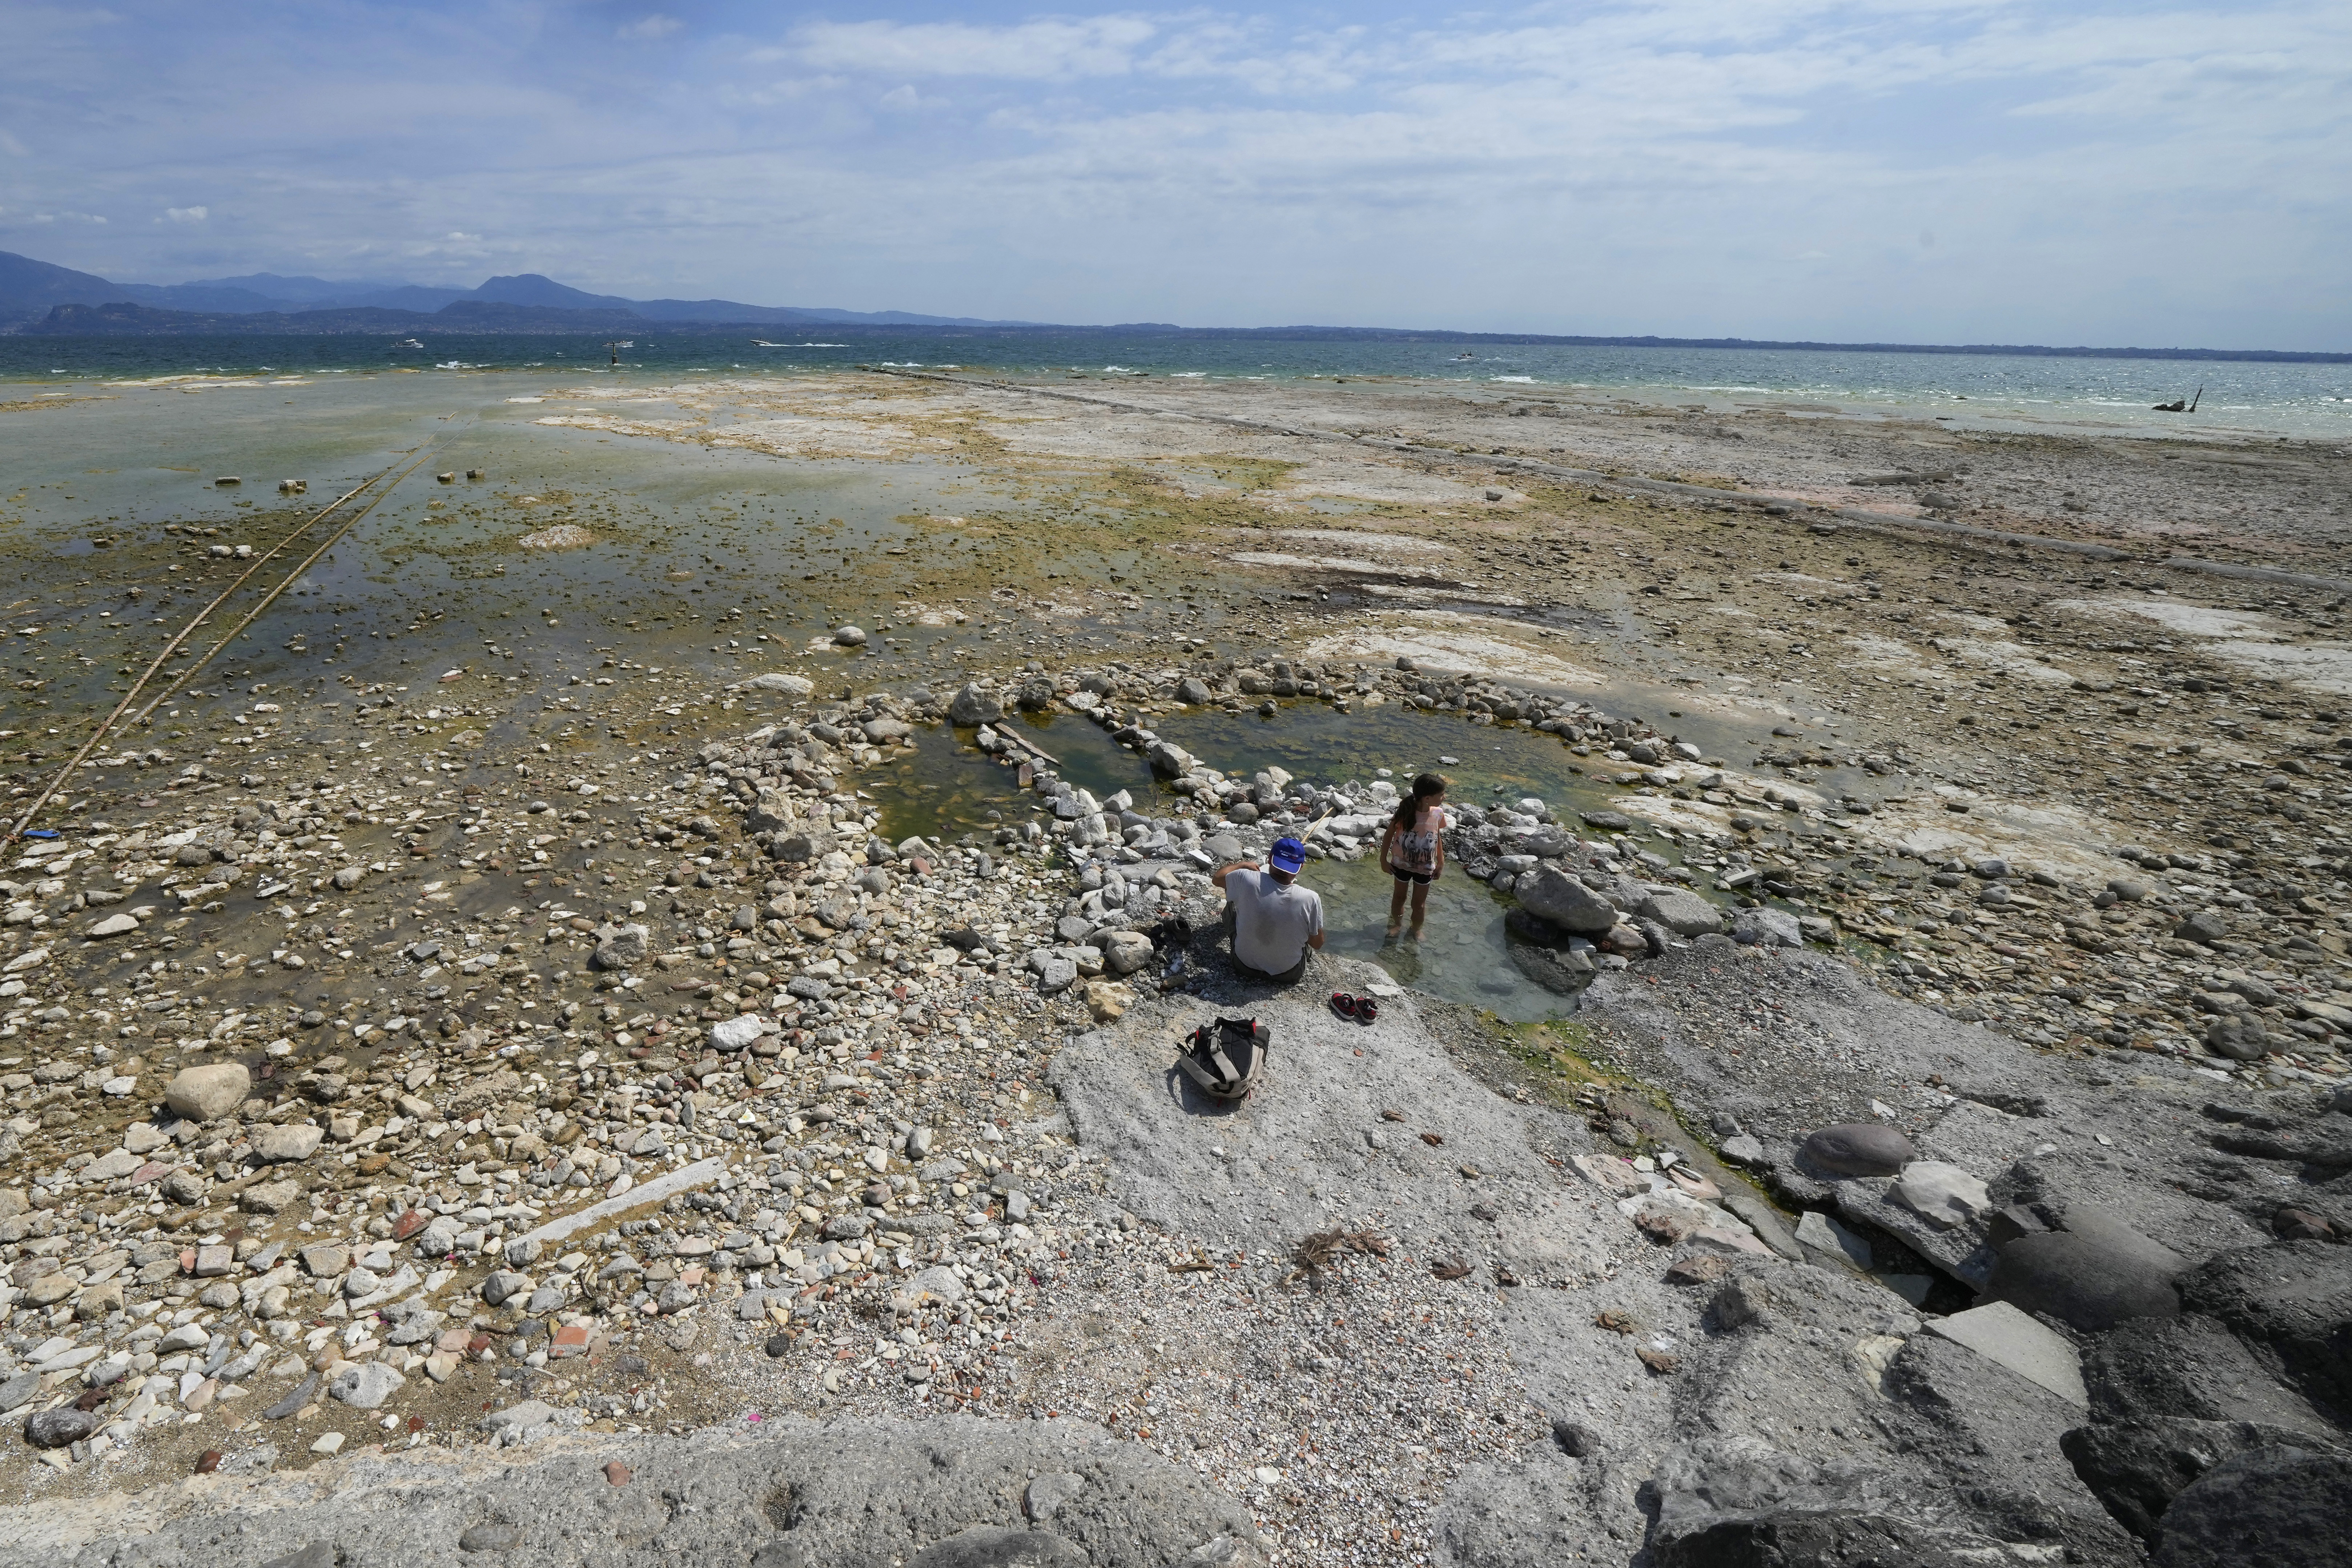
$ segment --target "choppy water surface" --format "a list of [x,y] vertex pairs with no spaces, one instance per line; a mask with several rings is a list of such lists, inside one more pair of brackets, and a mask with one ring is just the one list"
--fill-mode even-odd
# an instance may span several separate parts
[[[637,331],[623,355],[625,374],[791,375],[870,363],[956,368],[997,374],[1099,378],[1292,379],[1309,376],[1402,377],[1491,384],[1497,391],[1580,390],[1704,402],[1714,407],[1813,402],[1818,416],[1887,415],[1942,417],[1958,425],[2024,427],[2056,425],[2128,434],[2267,434],[2325,438],[2352,436],[2352,365],[1791,350],[1487,344],[1433,341],[1191,337],[1088,331],[1010,331],[973,329],[799,332],[666,329]],[[601,336],[435,336],[413,350],[386,336],[337,335],[83,338],[0,337],[0,381],[62,385],[198,373],[364,374],[400,367],[441,379],[524,368],[576,374],[606,369]],[[2194,395],[2203,388],[2197,415],[2157,415],[2152,405]]]

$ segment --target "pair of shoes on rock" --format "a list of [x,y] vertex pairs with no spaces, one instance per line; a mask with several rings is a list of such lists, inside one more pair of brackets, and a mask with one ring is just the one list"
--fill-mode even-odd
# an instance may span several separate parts
[[1375,1022],[1379,1015],[1378,1002],[1370,995],[1354,995],[1342,992],[1335,992],[1330,995],[1329,1004],[1335,1013],[1344,1018],[1348,1018],[1368,1026]]

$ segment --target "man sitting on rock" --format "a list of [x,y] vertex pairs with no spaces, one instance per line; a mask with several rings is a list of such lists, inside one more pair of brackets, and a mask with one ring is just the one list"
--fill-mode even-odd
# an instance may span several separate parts
[[1304,974],[1307,949],[1320,950],[1326,943],[1321,902],[1318,894],[1296,883],[1306,859],[1304,845],[1296,837],[1283,837],[1272,846],[1265,871],[1243,860],[1219,868],[1211,879],[1225,893],[1224,929],[1231,939],[1234,967],[1246,977],[1278,984],[1293,984]]

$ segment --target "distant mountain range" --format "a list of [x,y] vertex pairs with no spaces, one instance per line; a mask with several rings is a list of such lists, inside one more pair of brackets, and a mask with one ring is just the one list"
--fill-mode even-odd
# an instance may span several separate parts
[[588,293],[534,273],[491,278],[472,290],[380,281],[338,281],[261,273],[173,285],[122,284],[11,253],[0,252],[0,334],[58,336],[126,335],[618,333],[664,327],[822,327],[842,332],[932,328],[956,337],[1013,337],[1075,331],[1140,337],[1309,341],[1419,341],[1465,344],[1724,349],[2352,364],[2352,353],[1994,344],[1937,344],[1622,336],[1579,336],[1307,325],[1259,328],[1202,328],[1146,321],[1087,326],[806,307],[766,307],[725,300],[635,300]]
[[[76,333],[144,332],[548,331],[677,322],[758,325],[992,326],[1031,325],[894,311],[863,312],[827,308],[761,306],[719,300],[633,300],[585,292],[537,274],[494,277],[472,290],[378,280],[342,281],[262,273],[170,285],[120,283],[8,252],[0,252],[0,331]],[[52,320],[58,307],[101,308],[75,310]]]

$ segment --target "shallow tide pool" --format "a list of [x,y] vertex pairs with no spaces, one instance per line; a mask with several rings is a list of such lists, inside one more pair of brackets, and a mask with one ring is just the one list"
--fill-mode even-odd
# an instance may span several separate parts
[[[1561,818],[1616,805],[1614,790],[1572,770],[1578,760],[1551,735],[1524,729],[1478,725],[1450,715],[1390,707],[1349,715],[1311,700],[1280,704],[1273,717],[1202,709],[1155,720],[1154,731],[1229,773],[1281,766],[1299,780],[1322,784],[1373,782],[1384,768],[1402,790],[1417,772],[1435,768],[1453,780],[1452,801],[1479,806],[1539,797]],[[1507,957],[1503,921],[1512,901],[1451,867],[1432,889],[1423,938],[1390,941],[1385,931],[1392,880],[1370,854],[1359,859],[1311,861],[1303,878],[1326,900],[1327,952],[1376,962],[1402,984],[1516,1021],[1544,1019],[1572,1010],[1572,1003],[1528,981]],[[1015,773],[971,744],[971,733],[941,727],[919,735],[914,758],[864,783],[879,805],[886,835],[960,836],[1025,822],[1037,813],[1033,795],[1017,787]],[[1065,712],[1019,718],[1023,733],[1060,762],[1062,776],[1100,796],[1123,789],[1159,800],[1154,815],[1172,815],[1176,796],[1156,784],[1146,763],[1087,717]],[[1643,846],[1672,864],[1682,858],[1673,841],[1653,837]],[[1703,879],[1693,886],[1717,899]]]

